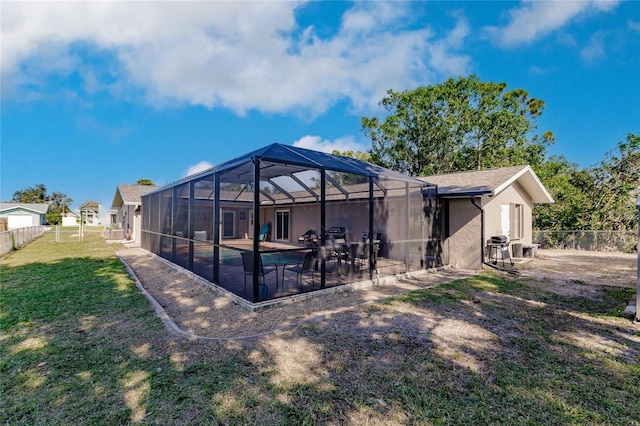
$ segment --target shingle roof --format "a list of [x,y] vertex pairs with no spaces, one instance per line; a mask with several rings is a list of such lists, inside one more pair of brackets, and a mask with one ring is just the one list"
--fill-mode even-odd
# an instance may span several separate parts
[[142,195],[160,188],[158,186],[148,185],[124,184],[119,184],[116,191],[112,204],[112,208],[122,207],[124,205],[130,205],[141,204],[141,199]]
[[89,200],[82,204],[79,208],[79,210],[85,211],[89,210],[98,212],[99,208],[99,203],[95,201]]
[[49,203],[22,203],[6,202],[2,202],[0,205],[0,211],[4,211],[21,208],[28,210],[33,211],[40,214],[46,214],[49,207]]
[[530,195],[534,203],[551,203],[553,199],[529,165],[523,165],[476,171],[469,171],[447,174],[422,177],[420,179],[438,185],[438,195],[447,196],[493,195],[496,195],[515,182],[519,182]]

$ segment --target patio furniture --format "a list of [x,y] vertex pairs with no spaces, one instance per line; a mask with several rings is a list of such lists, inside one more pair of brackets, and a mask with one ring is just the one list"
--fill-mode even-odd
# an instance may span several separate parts
[[259,237],[259,241],[266,241],[270,231],[270,225],[269,223],[268,223],[261,224],[261,225]]
[[330,227],[326,232],[326,234],[325,238],[327,239],[338,240],[345,240],[346,238],[346,229],[345,227],[341,227],[333,226],[335,227]]
[[[368,240],[363,243],[360,243],[357,256],[352,262],[353,267],[357,266],[359,271],[361,271],[368,268],[367,262],[369,261],[369,251],[368,253],[369,246],[369,242]],[[378,255],[380,247],[380,242],[374,240],[373,247],[373,260],[374,268],[377,263]]]
[[305,247],[309,247],[316,246],[318,243],[318,236],[315,230],[311,229],[307,231],[302,235],[298,237],[298,243],[303,245]]
[[335,271],[339,276],[341,271],[341,251],[336,250],[336,245],[331,242],[327,242],[327,245],[319,247],[319,258],[325,262],[327,270],[326,272]]
[[302,274],[310,272],[312,277],[312,286],[315,286],[315,280],[314,276],[318,252],[314,251],[310,251],[305,254],[304,259],[297,263],[288,263],[284,265],[282,273],[282,286],[284,289],[285,275],[285,271],[291,271],[296,273],[296,280],[301,290],[302,286]]
[[[276,271],[276,291],[278,288],[278,279],[277,264],[273,263],[263,264],[260,254],[258,254],[259,260],[259,268],[258,275],[259,273],[260,284],[266,286],[265,276],[272,272]],[[248,251],[241,252],[243,262],[244,276],[244,292],[246,292],[246,288],[247,280],[246,282],[247,275],[254,275],[253,264],[253,253]]]

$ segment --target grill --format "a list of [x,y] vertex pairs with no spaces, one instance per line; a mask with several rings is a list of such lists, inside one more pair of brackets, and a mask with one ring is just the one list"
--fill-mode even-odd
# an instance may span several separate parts
[[345,239],[346,229],[345,227],[330,227],[327,231],[327,235],[334,239]]

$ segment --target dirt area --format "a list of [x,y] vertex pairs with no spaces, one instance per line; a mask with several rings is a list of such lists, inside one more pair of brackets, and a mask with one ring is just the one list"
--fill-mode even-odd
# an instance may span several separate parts
[[538,257],[518,265],[521,278],[531,278],[537,287],[563,295],[580,295],[584,296],[595,292],[596,286],[636,287],[637,281],[637,254],[590,252],[570,250],[541,250]]
[[[476,274],[472,271],[464,271],[448,268],[388,284],[347,292],[333,293],[271,308],[261,311],[251,312],[224,296],[218,295],[198,279],[157,259],[140,249],[128,248],[117,253],[133,270],[144,288],[158,303],[166,314],[165,323],[174,323],[179,330],[202,339],[221,340],[234,340],[259,336],[290,328],[309,321],[324,319],[356,309],[361,305],[377,301],[410,291],[429,287]],[[530,285],[564,295],[579,295],[587,297],[596,291],[596,286],[611,286],[636,287],[636,255],[629,254],[568,251],[549,251],[541,250],[538,257],[515,265],[520,272],[517,280],[524,280]]]

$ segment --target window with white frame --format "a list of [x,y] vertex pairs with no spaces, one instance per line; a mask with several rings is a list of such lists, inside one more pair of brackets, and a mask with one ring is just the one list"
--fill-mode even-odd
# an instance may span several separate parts
[[275,227],[275,240],[285,241],[289,241],[289,232],[290,214],[290,210],[276,210]]

